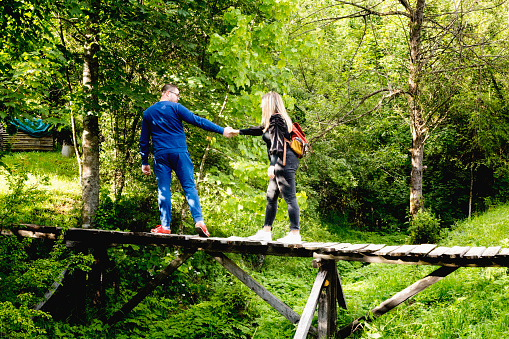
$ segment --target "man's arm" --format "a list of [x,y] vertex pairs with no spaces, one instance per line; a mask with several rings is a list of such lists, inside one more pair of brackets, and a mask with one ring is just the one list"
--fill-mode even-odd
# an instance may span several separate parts
[[139,143],[140,147],[140,154],[142,158],[142,165],[148,165],[148,160],[150,149],[150,133],[149,126],[146,122],[144,118],[142,121],[142,125],[141,130]]
[[194,114],[181,104],[178,104],[177,108],[177,112],[182,120],[190,124],[201,128],[207,131],[215,132],[223,135],[226,137],[232,131],[228,130],[225,136],[225,128],[222,127],[204,118],[202,118]]

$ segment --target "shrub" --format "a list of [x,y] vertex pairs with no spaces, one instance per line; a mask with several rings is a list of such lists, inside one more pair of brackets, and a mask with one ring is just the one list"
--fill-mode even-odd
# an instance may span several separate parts
[[32,319],[34,316],[43,317],[47,319],[50,318],[46,313],[34,310],[22,305],[18,308],[14,306],[11,302],[0,302],[0,338],[46,338],[45,334],[45,330],[36,326]]
[[440,226],[440,219],[435,216],[431,211],[421,210],[414,216],[412,220],[409,228],[410,236],[410,240],[413,244],[430,243],[434,243],[438,242],[440,234],[441,227]]

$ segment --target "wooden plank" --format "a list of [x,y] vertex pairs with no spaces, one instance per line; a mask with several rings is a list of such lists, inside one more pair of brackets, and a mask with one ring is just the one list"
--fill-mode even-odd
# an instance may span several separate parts
[[327,274],[327,270],[322,270],[318,272],[318,273],[313,286],[309,297],[306,304],[300,320],[295,334],[293,339],[305,339],[309,331],[318,302],[319,297]]
[[463,257],[468,259],[477,258],[481,257],[482,253],[486,250],[486,247],[472,247],[467,251],[469,252],[465,253]]
[[408,255],[409,252],[418,246],[417,245],[404,245],[395,250],[390,252],[388,255],[391,256],[404,256]]
[[442,255],[443,257],[456,258],[461,258],[470,248],[471,247],[463,246],[454,246],[448,250]]
[[509,248],[502,248],[500,252],[495,256],[499,257],[504,258],[509,256]]
[[385,247],[385,244],[370,244],[370,245],[366,247],[359,250],[360,253],[369,253],[378,251]]
[[324,247],[324,243],[318,242],[306,242],[302,244],[303,247],[308,250],[316,250]]
[[298,323],[300,319],[300,316],[288,306],[277,298],[271,293],[245,272],[230,259],[225,255],[221,253],[207,253],[211,256],[226,269],[237,278],[258,295],[289,321],[294,324]]
[[173,272],[179,267],[189,258],[194,254],[196,250],[192,250],[184,253],[177,257],[165,268],[144,287],[128,302],[118,311],[113,314],[106,322],[112,325],[120,320],[126,315],[135,307],[149,294],[161,283]]
[[364,323],[368,323],[388,312],[402,303],[428,287],[439,281],[449,274],[453,272],[458,268],[454,267],[440,267],[429,275],[396,294],[392,297],[383,302],[378,306],[373,309],[367,314],[344,327],[338,333],[341,338],[346,338],[358,330],[364,328]]
[[400,245],[396,245],[392,246],[387,246],[373,253],[376,255],[377,255],[381,256],[386,255],[402,246]]
[[437,258],[441,256],[447,251],[451,248],[448,247],[436,247],[436,248],[429,253],[428,253],[427,257],[433,258]]
[[422,256],[426,255],[438,246],[435,244],[422,244],[418,246],[411,251],[410,250],[410,255],[418,256]]
[[351,245],[350,243],[341,243],[336,245],[325,247],[324,246],[323,251],[328,252],[335,252],[339,250],[340,249],[347,247]]
[[305,249],[310,250],[321,250],[321,249],[336,245],[340,244],[337,242],[322,243],[318,242],[307,242],[302,244]]
[[482,257],[483,258],[489,258],[493,257],[499,253],[501,249],[501,247],[500,246],[496,246],[494,247],[489,247],[483,252]]
[[352,244],[352,245],[338,250],[338,252],[343,253],[353,252],[357,252],[360,250],[369,246],[369,244]]

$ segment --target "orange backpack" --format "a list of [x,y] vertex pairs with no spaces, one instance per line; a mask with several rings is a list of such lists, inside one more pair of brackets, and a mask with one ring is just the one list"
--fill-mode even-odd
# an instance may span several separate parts
[[298,123],[294,122],[292,125],[291,140],[286,140],[284,148],[283,162],[283,166],[287,165],[286,164],[286,143],[289,143],[291,148],[297,155],[299,159],[306,155],[311,148],[306,139],[303,131]]

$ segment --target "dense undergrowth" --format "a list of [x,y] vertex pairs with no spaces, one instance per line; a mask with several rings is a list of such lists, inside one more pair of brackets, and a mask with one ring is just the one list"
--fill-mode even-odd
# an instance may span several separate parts
[[[78,255],[68,252],[63,244],[2,235],[0,242],[0,337],[13,338],[292,338],[296,328],[203,252],[198,252],[173,274],[172,279],[161,285],[119,323],[110,327],[104,322],[179,253],[174,249],[126,245],[108,249],[111,263],[104,278],[107,286],[102,304],[94,304],[92,296],[88,295],[86,310],[80,313],[62,291],[39,312],[32,309],[65,267],[87,271],[93,266],[93,255]],[[509,338],[509,278],[506,268],[462,268],[368,325],[353,338]],[[78,223],[80,187],[73,159],[64,159],[57,153],[23,153],[2,158],[12,172],[3,171],[0,177],[0,222],[4,228],[13,223],[31,223],[74,228]],[[337,262],[349,309],[338,311],[338,325],[346,325],[407,286],[427,275],[435,267]],[[286,258],[228,254],[232,259],[264,286],[298,313],[302,313],[317,272],[312,266],[310,258]],[[509,246],[509,204],[491,208],[485,213],[455,224],[451,230],[442,232],[439,244],[446,246]],[[407,234],[382,234],[351,229],[339,218],[330,217],[325,220],[304,211],[302,221],[304,238],[308,241],[328,241],[396,244],[408,242]],[[211,229],[216,236],[247,235],[255,225],[240,227],[245,220],[228,216],[223,223],[213,221]],[[119,224],[113,228],[145,227],[150,220],[137,220]],[[275,227],[284,228],[285,220],[281,218]],[[103,212],[115,207],[102,204]],[[109,213],[104,213],[104,224],[108,221]],[[130,219],[139,218],[133,211]],[[73,284],[64,282],[64,288]]]

